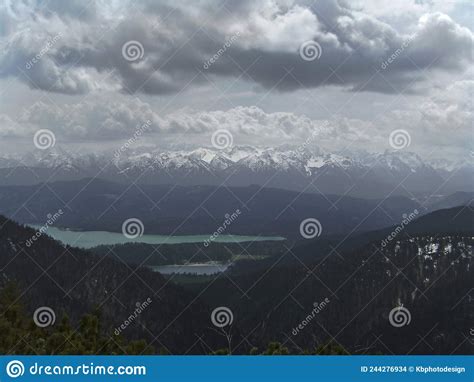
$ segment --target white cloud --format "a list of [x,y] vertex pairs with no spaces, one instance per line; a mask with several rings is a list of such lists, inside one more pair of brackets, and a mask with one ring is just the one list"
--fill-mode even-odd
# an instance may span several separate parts
[[307,8],[296,5],[288,6],[272,1],[255,2],[255,6],[249,10],[247,16],[237,19],[231,16],[222,23],[218,23],[221,34],[229,33],[232,34],[239,32],[239,44],[246,49],[256,49],[264,51],[283,52],[293,53],[297,51],[301,42],[313,39],[319,32],[320,24],[316,15]]
[[268,113],[257,107],[237,107],[226,110],[204,111],[181,110],[164,116],[157,115],[150,105],[135,98],[127,101],[109,101],[104,97],[59,107],[39,101],[25,109],[16,120],[16,124],[23,127],[21,131],[13,129],[15,124],[7,115],[0,115],[3,121],[9,121],[0,132],[6,135],[14,133],[18,136],[30,137],[36,130],[46,128],[52,130],[61,141],[66,142],[82,141],[85,145],[99,141],[112,141],[130,138],[139,126],[152,121],[146,132],[148,144],[159,144],[164,142],[177,143],[185,136],[187,143],[193,143],[197,145],[209,145],[209,138],[215,130],[224,129],[230,131],[235,138],[236,143],[264,146],[278,145],[285,143],[297,145],[312,137],[317,137],[314,141],[328,149],[341,150],[350,143],[358,147],[362,144],[371,144],[376,130],[370,122],[353,119],[343,118],[331,121],[325,120],[313,120],[304,115],[287,112]]
[[[413,19],[408,32],[400,31],[385,21],[364,10],[356,10],[345,2],[328,1],[313,3],[265,0],[260,2],[244,2],[221,7],[205,2],[187,4],[139,2],[132,8],[122,7],[116,19],[111,18],[103,4],[85,12],[74,13],[66,4],[53,1],[48,3],[48,12],[40,13],[19,24],[26,32],[20,33],[10,24],[5,29],[2,40],[5,47],[0,54],[0,76],[16,76],[34,88],[69,94],[83,94],[99,89],[120,89],[127,92],[140,92],[150,94],[166,94],[179,92],[187,86],[197,86],[208,81],[200,72],[204,62],[218,51],[229,36],[240,34],[234,43],[207,72],[213,76],[239,78],[275,90],[291,90],[330,84],[347,88],[381,92],[395,92],[407,86],[414,86],[425,79],[423,70],[464,70],[472,61],[473,33],[468,29],[460,26],[448,16],[439,12],[421,14],[418,23]],[[322,46],[322,57],[316,62],[306,62],[298,56],[298,47],[312,38]],[[130,40],[138,40],[145,47],[143,60],[131,63],[121,57],[122,45]],[[383,74],[392,86],[375,74],[382,61],[398,49],[409,36],[414,41]],[[41,48],[47,40],[59,32],[62,37],[30,71],[20,70]],[[247,75],[242,76],[242,71],[253,64]],[[427,6],[411,5],[419,9],[427,10]],[[74,1],[70,6],[75,10],[79,5]]]
[[411,148],[421,154],[430,153],[439,148],[449,148],[451,154],[457,150],[461,156],[472,146],[471,132],[472,110],[469,103],[474,81],[461,80],[446,89],[437,91],[430,97],[420,97],[408,108],[391,110],[376,121],[339,117],[329,120],[316,120],[303,115],[290,112],[279,112],[269,113],[257,107],[235,107],[227,110],[197,111],[185,109],[161,116],[147,103],[135,98],[111,102],[107,97],[100,97],[59,107],[39,101],[27,108],[13,121],[11,117],[0,113],[0,135],[4,137],[21,136],[30,138],[36,130],[46,128],[52,130],[61,143],[83,142],[84,147],[99,142],[112,142],[129,139],[139,127],[152,121],[139,144],[163,146],[181,143],[197,146],[209,146],[212,133],[220,129],[226,129],[232,133],[235,144],[249,144],[269,147],[283,144],[298,145],[311,138],[312,144],[325,150],[340,151],[364,150],[374,152],[389,149],[388,140],[391,130],[404,127],[411,134],[412,142]]

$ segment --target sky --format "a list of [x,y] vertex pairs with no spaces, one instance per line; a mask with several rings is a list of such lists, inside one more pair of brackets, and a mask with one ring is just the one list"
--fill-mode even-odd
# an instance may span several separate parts
[[453,160],[472,158],[473,20],[474,3],[470,1],[355,0],[291,1],[262,0],[256,1],[160,1],[0,0],[0,151],[7,154],[35,150],[34,139],[39,130],[53,133],[55,145],[62,148],[96,153],[119,145],[142,132],[134,144],[170,148],[210,146],[214,132],[224,129],[230,133],[234,145],[250,144],[265,147],[274,147],[283,144],[300,145],[308,142],[327,151],[348,152],[360,150],[379,152],[393,149],[392,133],[401,131],[410,145],[404,148],[427,158],[449,158]]

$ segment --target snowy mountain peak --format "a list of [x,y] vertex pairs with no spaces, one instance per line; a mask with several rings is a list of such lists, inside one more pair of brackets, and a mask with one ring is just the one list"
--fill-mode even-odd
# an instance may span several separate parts
[[338,167],[344,169],[365,167],[376,168],[386,168],[392,171],[413,172],[426,168],[451,171],[461,167],[472,167],[472,161],[467,160],[455,163],[444,160],[433,160],[426,162],[413,152],[389,151],[374,154],[364,153],[347,155],[340,153],[323,153],[319,149],[314,152],[301,147],[294,147],[286,144],[276,148],[264,148],[245,145],[218,150],[211,147],[202,147],[189,150],[172,150],[152,149],[145,147],[122,151],[119,156],[108,152],[100,155],[74,153],[68,152],[56,147],[46,151],[36,151],[20,157],[0,157],[0,167],[5,168],[23,163],[25,166],[51,168],[78,168],[86,166],[97,165],[105,161],[112,160],[120,169],[154,167],[191,168],[201,165],[208,167],[222,169],[235,165],[247,167],[252,170],[274,169],[287,170],[294,168],[309,174],[325,166]]

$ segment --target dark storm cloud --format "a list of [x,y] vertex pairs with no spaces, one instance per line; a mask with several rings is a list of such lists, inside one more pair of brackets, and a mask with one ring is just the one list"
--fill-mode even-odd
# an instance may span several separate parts
[[[35,88],[71,94],[82,94],[98,88],[109,88],[132,93],[164,94],[177,93],[187,86],[206,84],[209,78],[238,78],[265,88],[286,91],[330,85],[340,86],[352,90],[365,90],[389,93],[416,86],[426,75],[425,70],[460,71],[470,63],[473,38],[471,31],[458,25],[446,15],[437,13],[423,15],[406,35],[377,18],[351,8],[348,2],[322,1],[308,3],[263,1],[255,2],[190,2],[177,6],[171,2],[141,2],[129,4],[125,2],[99,2],[88,5],[73,1],[50,1],[33,15],[29,14],[20,22],[8,25],[3,32],[3,52],[0,56],[0,76],[16,76]],[[143,57],[135,61],[126,60],[122,53],[123,45],[132,40],[139,42],[143,48]],[[321,49],[319,59],[303,60],[299,53],[300,45],[314,40]],[[44,48],[45,44],[58,34],[62,35],[31,68],[25,70],[25,65]],[[6,18],[8,9],[2,9],[1,18]]]

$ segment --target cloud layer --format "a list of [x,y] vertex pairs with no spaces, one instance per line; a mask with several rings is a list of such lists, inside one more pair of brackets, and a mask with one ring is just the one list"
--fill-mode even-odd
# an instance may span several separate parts
[[89,98],[81,102],[66,104],[62,107],[39,101],[24,109],[15,121],[5,114],[0,114],[0,138],[21,137],[31,139],[38,129],[50,129],[56,135],[58,144],[66,145],[73,142],[96,143],[109,143],[128,139],[146,124],[142,139],[136,142],[137,146],[144,144],[164,145],[181,141],[210,147],[212,134],[219,129],[226,129],[233,135],[235,144],[254,144],[262,146],[275,146],[283,144],[298,145],[310,143],[311,147],[337,151],[363,150],[376,151],[390,149],[389,136],[393,130],[403,128],[411,135],[411,149],[429,155],[442,153],[450,156],[465,155],[472,150],[472,110],[469,99],[474,89],[474,80],[461,80],[454,83],[446,89],[439,89],[421,102],[402,109],[392,109],[376,121],[339,117],[328,119],[315,119],[293,112],[266,112],[258,107],[237,107],[225,110],[197,111],[185,109],[164,115],[155,112],[150,104],[131,96],[119,101],[113,101],[107,98]]
[[[345,1],[295,2],[291,1],[193,2],[126,2],[93,2],[87,6],[78,1],[47,1],[38,3],[28,0],[29,8],[12,5],[2,7],[0,15],[1,30],[0,77],[16,76],[33,88],[68,94],[86,94],[98,89],[114,89],[129,93],[173,94],[189,86],[206,85],[209,78],[235,78],[268,89],[286,91],[332,85],[350,89],[392,93],[408,87],[415,91],[428,73],[435,71],[462,71],[471,63],[473,35],[469,29],[460,26],[448,16],[439,12],[422,14],[405,32],[399,31],[385,21],[383,15],[369,14]],[[299,55],[300,45],[309,41],[316,41],[321,49],[321,58],[306,62]],[[135,61],[124,59],[122,47],[130,40],[140,42],[143,57]],[[217,60],[205,69],[204,62],[217,55]],[[44,52],[34,65],[27,65],[40,52]],[[383,63],[395,55],[395,60],[382,69]],[[227,43],[224,54],[218,54]]]

